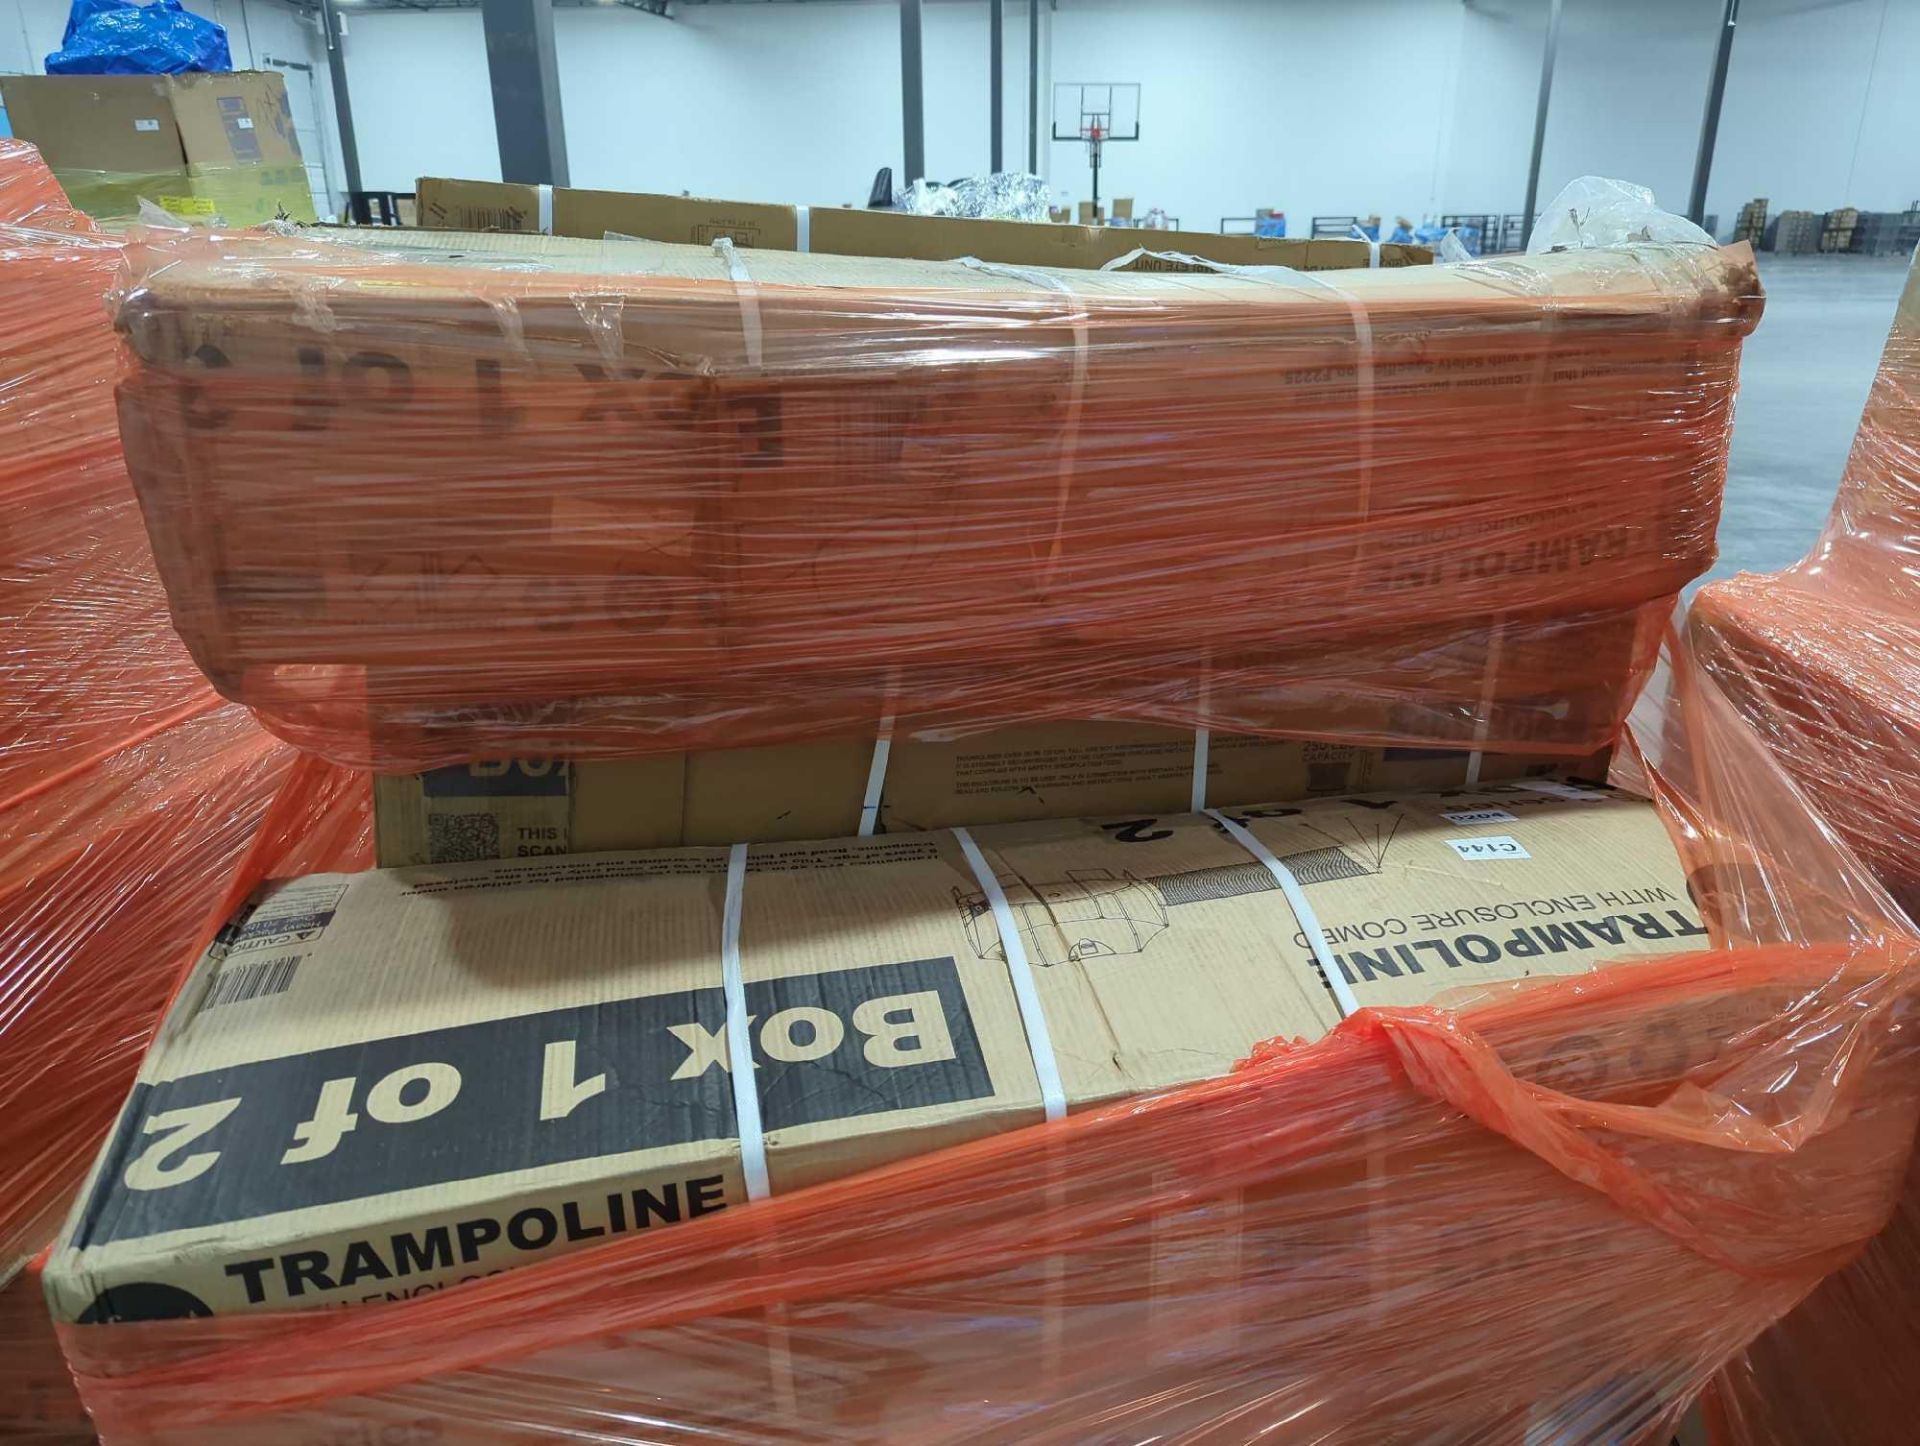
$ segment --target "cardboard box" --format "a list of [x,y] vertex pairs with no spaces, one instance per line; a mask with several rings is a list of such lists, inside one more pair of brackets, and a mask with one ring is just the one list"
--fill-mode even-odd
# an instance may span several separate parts
[[[1139,238],[1086,222],[1074,225],[924,216],[844,207],[802,206],[424,177],[416,183],[421,226],[462,231],[540,232],[595,241],[614,236],[704,246],[725,235],[737,246],[838,255],[943,260],[970,257],[1001,264],[1097,269],[1135,249]],[[1311,241],[1184,232],[1155,232],[1151,249],[1236,265],[1284,265],[1305,271],[1368,266],[1367,244],[1349,240]],[[1380,248],[1381,267],[1429,264],[1432,252],[1420,246],[1388,245]],[[1123,269],[1185,269],[1164,264]]]
[[[669,846],[828,838],[857,832],[875,755],[873,738],[852,739],[608,761],[498,760],[375,778],[376,859],[384,867]],[[1057,723],[999,729],[958,739],[895,738],[886,751],[876,827],[880,833],[1132,812],[1169,813],[1186,810],[1192,798],[1196,735],[1188,730],[1113,723]],[[1366,747],[1216,734],[1207,740],[1207,803],[1228,806],[1330,794],[1461,786],[1475,774],[1482,783],[1566,771],[1591,780],[1606,777],[1605,754],[1569,768],[1565,759],[1470,755],[1450,750]]]
[[[227,925],[182,991],[44,1274],[56,1317],[84,1321],[346,1304],[404,1297],[590,1243],[736,1206],[746,1197],[729,1051],[750,1050],[772,1193],[1040,1120],[1047,1058],[1072,1109],[1222,1074],[1263,1040],[1324,1034],[1340,1013],[1274,872],[1210,816],[1182,815],[1005,825],[976,836],[1021,941],[1046,1033],[1027,1033],[996,912],[951,833],[763,846],[746,857],[737,936],[748,1038],[729,1037],[722,963],[728,852],[690,849],[314,876],[269,887]],[[1413,1004],[1465,982],[1588,971],[1602,962],[1697,948],[1705,936],[1662,821],[1651,804],[1593,790],[1538,783],[1437,795],[1325,800],[1239,811],[1245,827],[1293,874],[1355,1004]]]
[[218,217],[233,225],[249,225],[282,217],[313,221],[312,193],[281,75],[271,71],[148,76],[0,76],[0,90],[14,134],[36,144],[77,207],[99,218],[137,217],[142,198],[188,220]]
[[[1249,731],[1583,755],[1615,735],[1674,595],[1710,561],[1739,342],[1760,307],[1745,252],[1596,250],[1530,258],[1527,294],[1499,294],[1459,267],[1347,271],[1338,290],[1229,276],[1032,272],[919,261],[425,231],[368,235],[369,256],[314,255],[314,240],[261,238],[248,259],[183,254],[128,291],[119,320],[136,362],[120,391],[124,440],[178,628],[211,678],[303,745],[393,772],[479,756],[572,755],[745,745],[858,731],[889,711],[919,731],[992,726],[1016,697],[1030,717],[1130,716]],[[318,676],[352,678],[375,728],[318,699]],[[326,326],[316,326],[291,277],[327,276]],[[1355,306],[1364,309],[1376,370],[1355,372]],[[402,737],[463,716],[471,731]],[[303,516],[300,547],[289,549],[288,507]],[[287,449],[289,427],[326,444]]]

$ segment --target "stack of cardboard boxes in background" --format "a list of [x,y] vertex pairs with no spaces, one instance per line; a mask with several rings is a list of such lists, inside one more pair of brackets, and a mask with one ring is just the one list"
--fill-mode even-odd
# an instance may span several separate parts
[[159,75],[3,76],[0,88],[13,134],[36,145],[78,208],[103,222],[138,218],[144,201],[182,219],[201,222],[217,217],[236,227],[277,219],[314,221],[313,194],[281,74],[262,71]]
[[1396,267],[1431,263],[1430,249],[1392,242],[1370,249],[1366,241],[1296,239],[1165,230],[1147,232],[1102,226],[1084,214],[1077,225],[931,216],[839,206],[805,206],[427,177],[417,181],[418,216],[423,227],[474,232],[531,232],[596,240],[612,235],[705,246],[724,236],[736,246],[827,254],[945,261],[967,257],[998,264],[1075,268],[1184,269],[1180,262],[1135,252],[1184,253],[1224,266],[1279,265],[1309,271],[1369,266]]

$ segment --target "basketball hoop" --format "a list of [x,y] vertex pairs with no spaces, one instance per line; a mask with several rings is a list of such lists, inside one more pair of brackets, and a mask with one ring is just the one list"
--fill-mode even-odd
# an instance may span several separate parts
[[1097,218],[1100,204],[1100,175],[1103,147],[1109,143],[1138,141],[1139,137],[1139,83],[1055,83],[1052,138],[1056,141],[1078,141],[1086,145],[1092,181],[1092,205]]

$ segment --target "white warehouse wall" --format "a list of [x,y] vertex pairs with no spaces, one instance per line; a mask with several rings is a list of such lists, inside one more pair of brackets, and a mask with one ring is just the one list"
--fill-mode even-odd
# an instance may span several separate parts
[[1709,190],[1709,210],[1717,210],[1727,226],[1739,205],[1756,196],[1767,196],[1776,211],[1784,207],[1821,211],[1849,205],[1871,210],[1901,209],[1920,197],[1920,0],[1750,0],[1743,4]]
[[[877,168],[902,162],[898,10],[894,0],[830,0],[802,5],[686,6],[669,22],[615,6],[556,10],[555,33],[572,181],[578,186],[716,194],[744,200],[864,201]],[[499,171],[481,21],[477,12],[357,12],[348,1],[347,52],[363,175],[369,187],[404,189],[425,173],[497,180]],[[986,169],[989,145],[986,5],[929,4],[923,26],[926,164],[935,177]],[[1026,152],[1026,21],[1023,3],[1008,5],[1006,143],[1008,162],[1024,167]]]
[[[1042,11],[1043,130],[1054,80],[1141,81],[1144,141],[1108,147],[1102,194],[1129,194],[1203,229],[1266,204],[1285,208],[1299,229],[1312,214],[1516,211],[1522,202],[1548,0],[1060,0]],[[574,184],[833,203],[863,200],[874,169],[902,161],[896,0],[812,0],[812,4],[682,4],[671,22],[610,5],[556,11],[556,37]],[[1762,193],[1778,208],[1900,207],[1920,195],[1920,0],[1744,0],[1708,202],[1727,230],[1741,201]],[[1722,0],[1567,0],[1542,171],[1543,202],[1567,177],[1591,171],[1643,181],[1674,209],[1684,207]],[[363,174],[369,187],[406,189],[420,173],[498,177],[483,36],[477,11],[371,12],[342,0]],[[927,169],[941,179],[987,167],[985,0],[926,0],[925,37]],[[310,56],[320,104],[330,109],[323,52],[311,25],[281,0],[191,0],[229,25],[237,53]],[[67,0],[0,0],[0,70],[33,70],[58,39]],[[1006,155],[1015,167],[1026,160],[1026,3],[1007,0]],[[1087,193],[1084,149],[1043,141],[1042,164],[1062,201]]]
[[[361,176],[366,188],[409,191],[421,174],[498,181],[500,169],[483,31],[478,10],[434,12],[361,12],[344,5],[344,43]],[[629,50],[628,94],[640,84],[637,67],[649,63],[637,50]],[[648,18],[633,13],[635,32]],[[637,47],[644,33],[636,33],[629,44]],[[563,106],[570,90],[563,79]]]

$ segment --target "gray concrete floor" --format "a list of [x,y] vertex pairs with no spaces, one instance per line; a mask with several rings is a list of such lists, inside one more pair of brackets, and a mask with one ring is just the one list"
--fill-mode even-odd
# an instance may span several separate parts
[[1780,257],[1761,254],[1761,277],[1768,296],[1762,321],[1745,346],[1719,545],[1720,559],[1707,580],[1745,571],[1770,571],[1797,561],[1814,541],[1830,507],[1905,278],[1906,262],[1900,258]]

